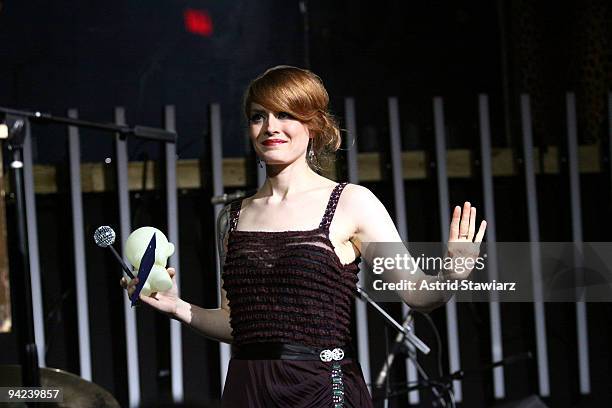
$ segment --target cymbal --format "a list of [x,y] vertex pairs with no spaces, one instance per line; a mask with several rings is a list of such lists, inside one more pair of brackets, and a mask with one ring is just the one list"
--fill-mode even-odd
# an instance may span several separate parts
[[[63,403],[45,403],[45,407],[80,408],[100,408],[105,407],[116,408],[120,408],[119,404],[109,392],[100,386],[92,382],[85,380],[74,374],[59,369],[51,368],[40,368],[41,385],[44,387],[59,388],[63,390]],[[21,386],[21,366],[17,365],[0,365],[0,386]],[[15,407],[22,405],[12,405]]]

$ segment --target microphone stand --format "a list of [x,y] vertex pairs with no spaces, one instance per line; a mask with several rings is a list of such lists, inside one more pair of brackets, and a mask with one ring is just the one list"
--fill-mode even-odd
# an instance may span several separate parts
[[[400,324],[375,302],[374,302],[360,286],[357,286],[358,293],[362,299],[374,307],[385,320],[390,324],[399,332],[398,337],[401,336],[401,344],[406,347],[408,351],[407,355],[408,359],[412,360],[419,369],[420,367],[416,360],[416,356],[414,350],[417,349],[424,354],[429,354],[431,350],[424,342],[417,337],[410,326],[411,316],[409,315],[403,324]],[[396,347],[399,343],[395,344],[392,352],[388,356],[383,366],[380,371],[376,384],[377,388],[381,388],[379,384],[381,376],[387,376],[389,370],[394,360],[395,355],[402,347]],[[388,388],[385,393],[385,400],[389,400],[390,394]],[[419,371],[424,378],[427,378],[426,373],[421,369]],[[434,391],[435,395],[439,396],[438,391]]]
[[357,286],[357,290],[362,300],[368,303],[377,310],[380,315],[391,325],[405,336],[405,341],[420,351],[425,354],[429,354],[430,348],[421,340],[415,335],[410,326],[400,324],[375,302],[374,302],[360,286]]
[[33,112],[13,109],[0,106],[0,112],[10,115],[22,118],[26,118],[39,123],[49,123],[64,124],[77,127],[95,129],[117,133],[123,138],[130,135],[145,139],[172,143],[176,143],[177,136],[175,132],[169,131],[164,129],[141,126],[136,126],[132,127],[110,123],[101,123],[66,117],[60,117],[38,111]]
[[[20,351],[20,361],[22,368],[22,385],[28,387],[40,387],[39,361],[35,341],[32,305],[31,282],[28,252],[24,187],[23,165],[16,165],[16,163],[23,163],[23,145],[25,137],[25,128],[26,124],[24,119],[17,119],[8,130],[8,148],[11,153],[10,167],[12,176],[11,181],[14,191],[15,198],[18,258],[14,261],[17,271],[17,276],[21,276],[20,282],[22,291],[21,296],[12,296],[15,302],[21,302],[21,308],[15,308],[15,312],[21,309],[22,318],[16,320],[18,330],[17,335],[23,347]],[[14,288],[13,293],[18,289]]]
[[177,133],[162,129],[139,126],[131,127],[106,123],[99,123],[71,118],[54,116],[47,113],[23,111],[0,106],[1,122],[5,122],[4,117],[11,120],[6,120],[8,131],[7,137],[8,147],[12,154],[12,160],[10,164],[15,197],[17,221],[17,233],[19,257],[15,262],[17,276],[21,276],[21,288],[11,288],[13,292],[12,297],[16,302],[22,299],[22,318],[16,319],[17,335],[22,347],[20,354],[20,363],[22,367],[22,386],[27,387],[37,387],[41,386],[38,354],[35,341],[32,304],[31,279],[28,253],[28,240],[26,224],[26,217],[24,187],[24,175],[23,146],[25,138],[25,131],[29,120],[41,123],[56,123],[101,130],[117,133],[124,138],[130,135],[150,140],[176,143]]
[[478,368],[465,370],[461,369],[447,375],[431,379],[427,377],[420,367],[418,367],[424,379],[416,384],[411,386],[407,386],[385,394],[385,399],[394,398],[411,392],[415,390],[438,387],[448,391],[452,389],[452,381],[457,379],[461,381],[470,376],[488,371],[498,367],[514,364],[520,361],[533,359],[533,354],[529,351],[516,354],[488,364],[480,365]]

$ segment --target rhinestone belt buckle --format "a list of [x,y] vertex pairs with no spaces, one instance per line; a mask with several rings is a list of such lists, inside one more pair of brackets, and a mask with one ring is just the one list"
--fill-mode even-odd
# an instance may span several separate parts
[[324,362],[339,361],[343,359],[345,354],[343,350],[340,348],[334,348],[333,350],[325,349],[321,351],[319,356],[322,362]]

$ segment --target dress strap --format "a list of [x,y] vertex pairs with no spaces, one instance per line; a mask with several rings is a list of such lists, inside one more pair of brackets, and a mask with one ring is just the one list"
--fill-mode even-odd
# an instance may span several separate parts
[[235,230],[237,226],[239,218],[241,206],[242,204],[242,199],[237,199],[239,200],[232,201],[230,204],[230,213],[229,232],[231,232]]
[[331,194],[323,217],[320,224],[319,228],[324,228],[322,229],[328,230],[330,226],[333,219],[338,202],[341,194],[344,188],[348,184],[347,182],[343,182],[336,185]]

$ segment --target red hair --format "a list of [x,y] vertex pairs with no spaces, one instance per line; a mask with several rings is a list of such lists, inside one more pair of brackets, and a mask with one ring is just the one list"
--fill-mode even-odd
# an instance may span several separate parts
[[314,169],[321,170],[323,164],[327,164],[335,156],[335,152],[340,146],[341,140],[339,127],[335,119],[329,111],[329,96],[320,78],[310,71],[296,67],[286,66],[276,66],[268,70],[251,82],[245,93],[243,106],[246,117],[250,117],[251,104],[256,103],[273,112],[286,112],[306,125],[314,135],[312,139],[312,147],[315,159],[311,160],[307,157],[308,163]]

